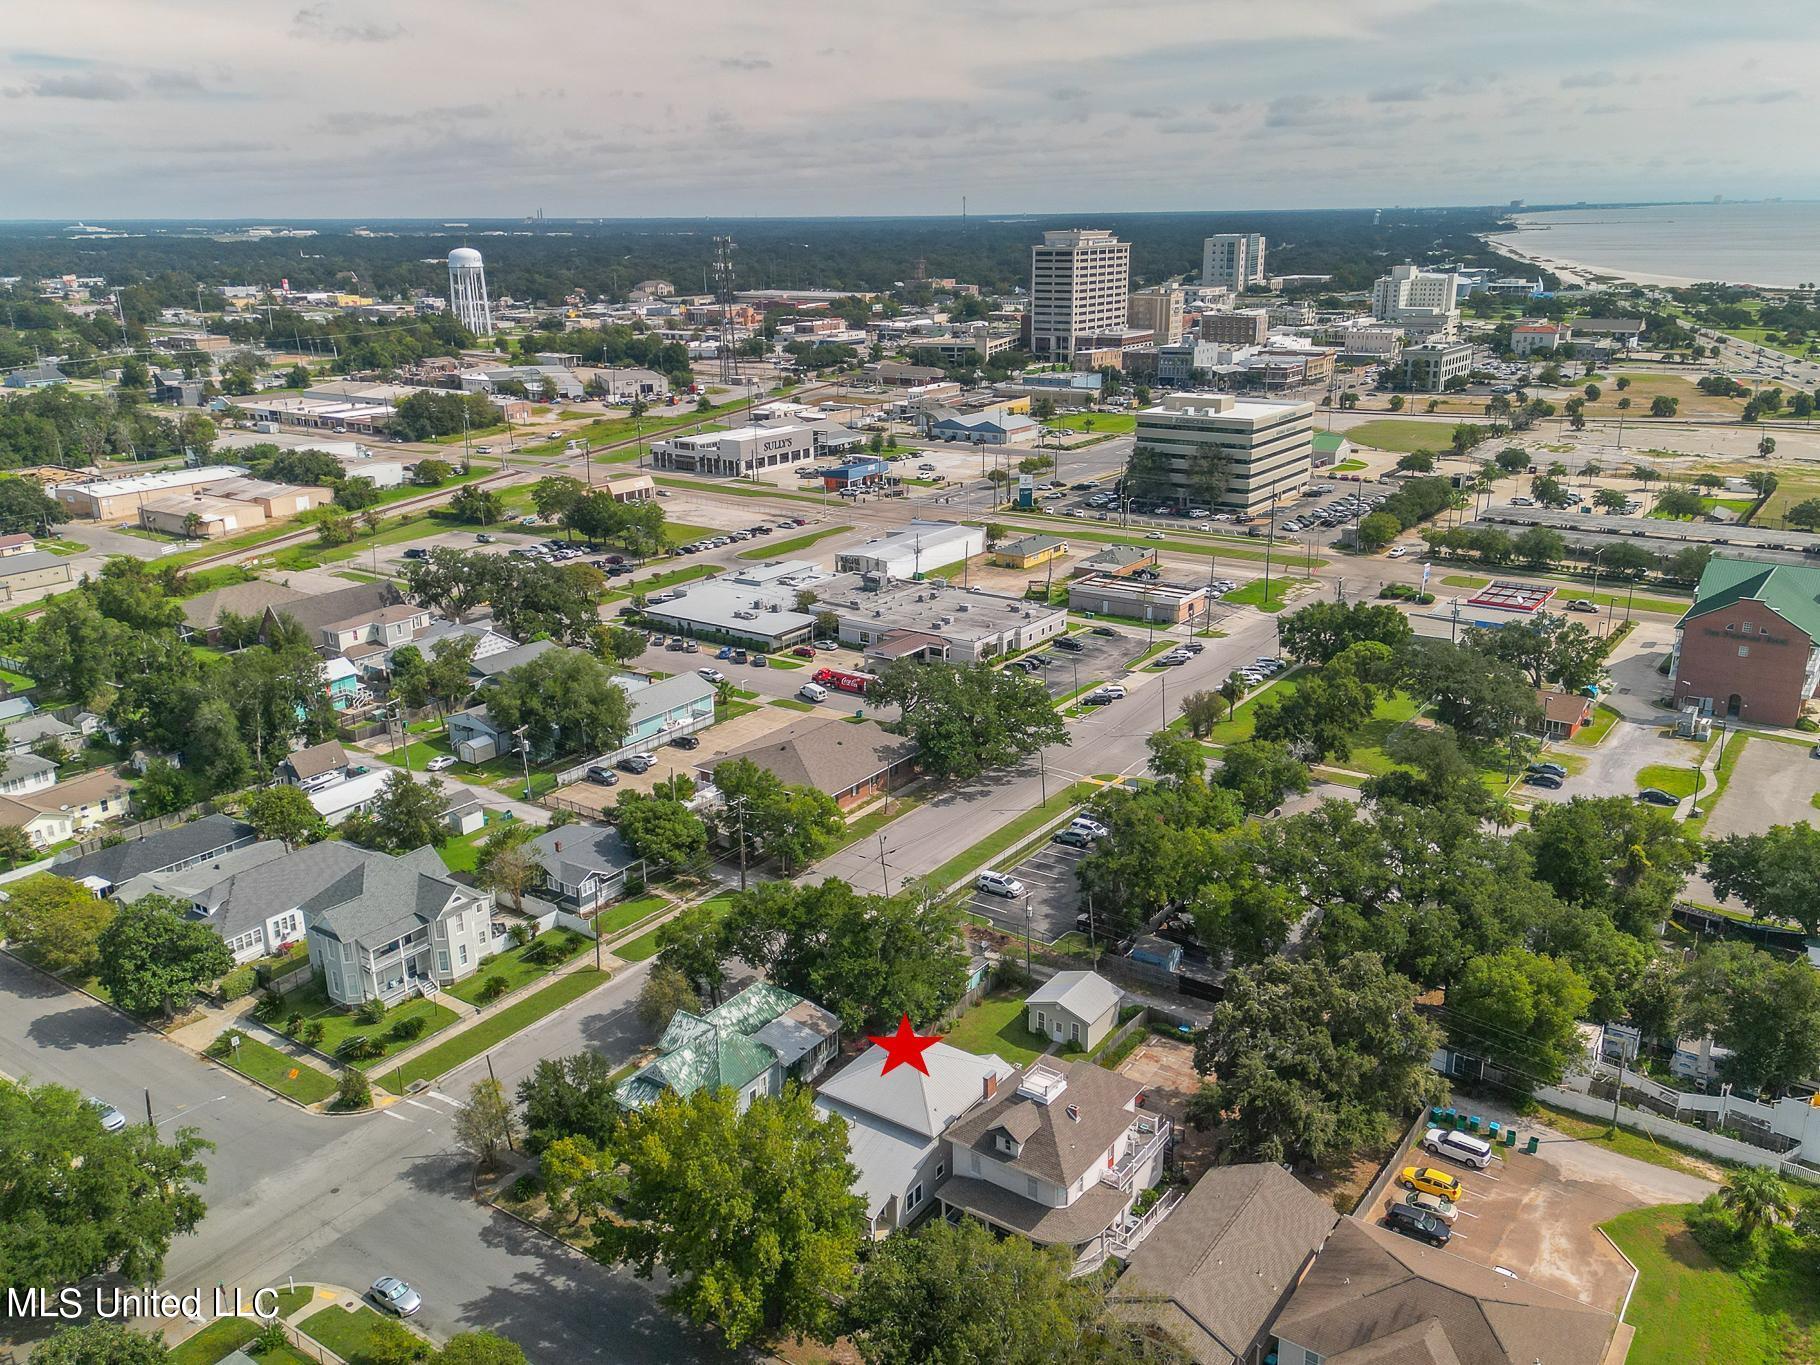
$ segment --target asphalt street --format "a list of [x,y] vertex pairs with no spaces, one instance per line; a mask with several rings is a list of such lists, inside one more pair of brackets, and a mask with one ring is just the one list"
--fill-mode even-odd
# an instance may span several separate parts
[[[437,1337],[481,1326],[517,1340],[534,1362],[714,1361],[725,1357],[657,1306],[655,1287],[598,1264],[472,1199],[469,1161],[453,1145],[452,1118],[458,1094],[486,1068],[479,1060],[429,1090],[378,1114],[342,1117],[308,1115],[14,961],[0,956],[0,1070],[11,1076],[56,1082],[111,1101],[134,1118],[143,1115],[147,1090],[161,1131],[192,1124],[217,1147],[207,1158],[209,1213],[195,1235],[176,1240],[166,1263],[166,1288],[318,1281],[363,1286],[384,1272],[403,1275],[426,1300],[418,1324]],[[508,1089],[542,1057],[594,1046],[623,1061],[636,1045],[637,1020],[629,1013],[643,976],[636,966],[498,1051],[493,1065]]]

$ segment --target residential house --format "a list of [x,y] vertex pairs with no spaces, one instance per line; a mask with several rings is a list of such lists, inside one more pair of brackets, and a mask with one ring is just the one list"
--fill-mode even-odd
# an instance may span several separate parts
[[102,896],[113,895],[116,887],[144,874],[175,872],[221,858],[225,853],[256,843],[257,837],[251,826],[225,815],[212,815],[82,855],[65,855],[53,867],[57,875],[80,881]]
[[[375,998],[395,1003],[411,994],[443,986],[471,975],[491,946],[493,897],[488,893],[454,882],[434,849],[426,847],[395,858],[356,849],[363,859],[329,884],[297,904],[306,931],[312,968],[323,973],[331,1001],[353,1007]],[[333,841],[294,853],[293,860],[321,848],[352,848]],[[292,859],[269,865],[279,869]]]
[[1556,689],[1537,689],[1536,697],[1542,715],[1543,737],[1549,740],[1570,740],[1592,720],[1596,704],[1593,698]]
[[36,713],[5,724],[0,746],[5,754],[14,756],[31,752],[34,747],[48,742],[65,754],[80,744],[80,733],[76,728],[61,721],[49,713]]
[[1609,1313],[1444,1250],[1425,1246],[1355,1218],[1342,1218],[1278,1317],[1274,1329],[1279,1365],[1323,1365],[1329,1361],[1469,1362],[1473,1365],[1601,1365],[1608,1360],[1618,1321]]
[[345,780],[349,776],[350,760],[339,740],[332,740],[296,750],[279,763],[279,775],[282,780],[309,790],[319,790]]
[[660,1055],[617,1087],[614,1098],[627,1110],[649,1106],[667,1091],[685,1097],[703,1089],[726,1087],[737,1091],[742,1112],[758,1095],[779,1095],[788,1079],[807,1084],[823,1070],[838,1050],[838,1020],[830,1011],[766,982],[757,982],[705,1014],[679,1010],[658,1043]]
[[183,603],[183,617],[179,628],[186,638],[200,637],[210,643],[219,642],[221,617],[227,613],[245,617],[260,618],[270,609],[282,609],[307,597],[305,593],[284,584],[263,580],[235,584],[203,593]]
[[698,778],[710,782],[717,767],[734,760],[747,760],[776,775],[785,786],[808,786],[833,797],[845,810],[902,785],[914,776],[915,742],[892,734],[874,721],[857,722],[815,715],[786,725],[759,743],[726,754],[698,767]]
[[1061,971],[1033,991],[1025,1000],[1028,1030],[1054,1042],[1089,1051],[1117,1027],[1119,1003],[1123,994],[1119,987],[1093,971]]
[[1141,1192],[1157,1183],[1173,1134],[1168,1118],[1138,1108],[1141,1084],[1089,1062],[1066,1062],[1048,1057],[1028,1067],[989,1102],[953,1123],[944,1135],[951,1152],[951,1173],[934,1191],[945,1213],[969,1214],[1003,1231],[1018,1233],[1039,1244],[1068,1247],[1077,1275],[1098,1268],[1109,1255],[1126,1255],[1142,1224],[1130,1211]]
[[1338,1221],[1334,1210],[1278,1164],[1253,1163],[1211,1168],[1135,1250],[1107,1296],[1113,1314],[1167,1334],[1198,1365],[1264,1365],[1277,1316]]
[[885,1050],[875,1044],[821,1086],[815,1102],[818,1109],[846,1120],[849,1158],[857,1172],[855,1190],[866,1202],[871,1235],[878,1238],[910,1225],[934,1206],[933,1192],[948,1173],[949,1156],[942,1134],[956,1119],[996,1096],[999,1086],[1010,1081],[1017,1068],[995,1055],[979,1056],[939,1042],[921,1054],[927,1072],[901,1065],[884,1074]]
[[625,845],[615,826],[596,823],[576,823],[543,830],[525,846],[542,870],[544,892],[562,908],[584,915],[623,896],[627,873],[642,861]]
[[56,782],[58,763],[29,753],[9,755],[0,774],[0,795],[16,799],[51,788]]

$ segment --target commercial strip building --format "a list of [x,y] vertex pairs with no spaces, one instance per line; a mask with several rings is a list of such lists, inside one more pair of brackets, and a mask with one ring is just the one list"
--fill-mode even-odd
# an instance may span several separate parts
[[1240,400],[1224,394],[1171,394],[1139,413],[1132,460],[1169,484],[1175,497],[1183,502],[1217,506],[1250,515],[1265,511],[1277,500],[1299,492],[1311,479],[1314,404]]
[[1071,580],[1068,586],[1068,606],[1070,610],[1101,615],[1113,615],[1151,622],[1177,624],[1190,620],[1206,611],[1209,595],[1207,586],[1106,575],[1092,575]]
[[651,444],[652,466],[658,469],[720,477],[748,477],[761,471],[829,457],[861,446],[864,437],[834,423],[806,423],[784,422],[771,425],[751,425],[723,431],[677,436]]
[[1703,572],[1693,604],[1679,622],[1670,664],[1677,706],[1696,706],[1704,713],[1769,725],[1791,726],[1801,718],[1810,700],[1820,693],[1820,568],[1715,556]]
[[1128,326],[1129,306],[1130,245],[1105,230],[1078,229],[1045,232],[1043,243],[1033,246],[1030,303],[1027,316],[1031,352],[1040,359],[1072,361],[1077,351],[1085,348],[1086,338],[1120,334]]
[[1223,286],[1241,294],[1247,286],[1266,284],[1266,241],[1262,234],[1217,234],[1204,239],[1201,283],[1207,286]]

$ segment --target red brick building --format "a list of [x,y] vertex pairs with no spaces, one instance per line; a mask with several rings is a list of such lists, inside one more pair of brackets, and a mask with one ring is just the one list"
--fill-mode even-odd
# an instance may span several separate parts
[[1733,558],[1714,558],[1703,573],[1694,604],[1680,621],[1672,665],[1676,705],[1697,704],[1712,714],[1767,725],[1793,725],[1802,715],[1804,706],[1820,687],[1820,568]]

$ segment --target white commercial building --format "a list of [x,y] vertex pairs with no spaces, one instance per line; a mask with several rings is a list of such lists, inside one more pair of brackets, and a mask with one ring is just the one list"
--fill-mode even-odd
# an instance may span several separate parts
[[1247,286],[1265,284],[1266,241],[1262,234],[1249,234],[1218,234],[1205,239],[1203,249],[1202,284],[1212,286],[1225,286],[1242,293]]
[[1051,360],[1072,358],[1079,339],[1122,333],[1126,329],[1129,312],[1130,244],[1118,240],[1110,231],[1081,229],[1045,232],[1043,243],[1033,246],[1029,318],[1031,352],[1037,357]]
[[1171,394],[1139,413],[1130,470],[1138,488],[1186,503],[1222,507],[1246,514],[1263,513],[1274,501],[1296,494],[1311,481],[1314,404],[1248,401],[1221,394]]
[[1426,338],[1451,334],[1458,321],[1458,277],[1450,272],[1427,272],[1411,264],[1394,266],[1391,272],[1375,281],[1372,292],[1372,313],[1377,320],[1401,325],[1413,336]]
[[764,470],[832,456],[863,441],[858,434],[831,423],[805,424],[786,422],[780,424],[747,426],[721,431],[675,437],[652,444],[652,464],[658,469],[726,477],[743,477]]
[[914,520],[905,528],[836,555],[836,572],[868,574],[906,581],[985,553],[986,539],[984,527]]

